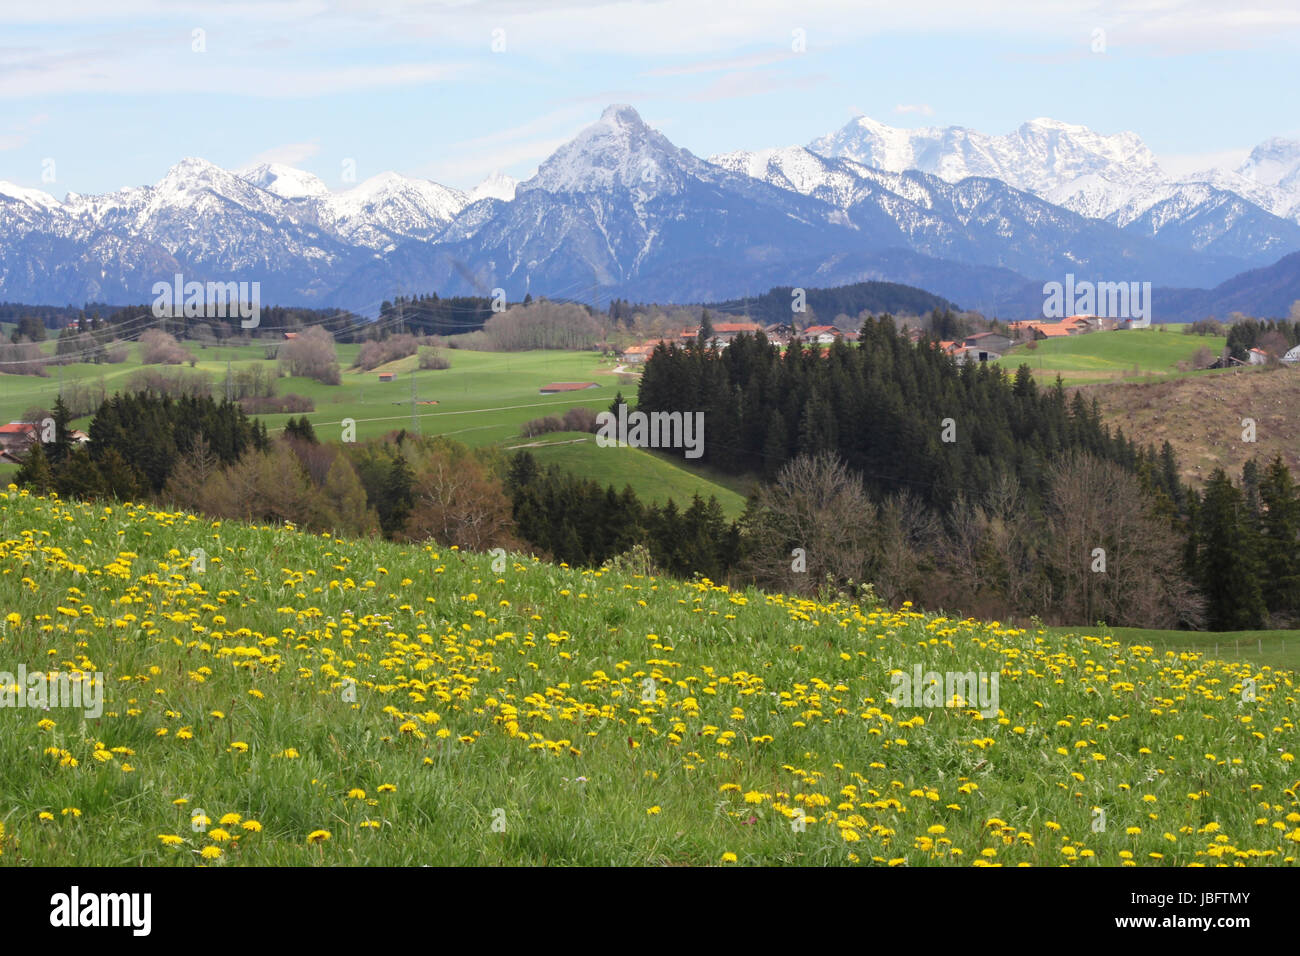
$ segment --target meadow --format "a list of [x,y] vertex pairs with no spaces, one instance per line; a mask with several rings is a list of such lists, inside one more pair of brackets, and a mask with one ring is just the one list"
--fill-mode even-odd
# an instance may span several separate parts
[[[81,504],[33,497],[12,487],[0,494],[0,669],[103,675],[103,714],[0,706],[0,864],[29,865],[647,864],[652,865],[1294,865],[1300,850],[1297,673],[1255,656],[1213,660],[1202,648],[1178,652],[1093,629],[1067,632],[821,601],[553,565],[516,555],[482,555],[223,523],[134,504]],[[900,702],[895,674],[983,671],[1001,678],[997,708],[986,717],[962,700]]]
[[1067,386],[1114,380],[1137,382],[1157,381],[1175,377],[1216,375],[1218,371],[1180,371],[1177,363],[1190,360],[1199,348],[1206,347],[1217,356],[1226,342],[1226,336],[1183,335],[1183,325],[1169,324],[1145,329],[1121,330],[1041,340],[1031,349],[1023,345],[1014,347],[999,363],[1011,373],[1022,364],[1028,364],[1041,384],[1051,384],[1059,373]]
[[[606,411],[620,390],[633,400],[637,383],[624,384],[613,360],[592,352],[540,351],[505,353],[443,349],[452,366],[445,370],[419,370],[414,355],[367,371],[349,368],[361,346],[344,344],[337,347],[343,384],[331,387],[306,378],[277,378],[277,394],[299,394],[314,400],[316,411],[306,414],[322,441],[341,441],[346,418],[353,422],[355,439],[361,442],[400,429],[447,436],[472,447],[496,446],[504,451],[536,441],[549,443],[537,457],[621,489],[629,483],[643,501],[664,504],[670,497],[686,508],[694,495],[716,496],[730,518],[743,511],[745,484],[700,473],[665,455],[642,449],[598,449],[592,436],[570,434],[523,438],[520,427],[531,419],[563,413],[576,405]],[[30,407],[52,407],[59,392],[60,372],[64,383],[102,384],[109,395],[141,368],[139,345],[131,345],[128,361],[116,365],[79,363],[49,369],[49,378],[0,374],[0,421],[19,420]],[[228,361],[233,369],[265,364],[266,344],[204,347],[193,341],[182,343],[196,360],[195,368],[212,378],[214,395],[222,395]],[[597,382],[599,389],[543,396],[538,390],[551,382]],[[273,435],[282,429],[291,414],[259,415]],[[17,465],[0,463],[0,480],[7,482],[17,470]],[[379,382],[381,372],[396,372],[393,382]],[[90,417],[75,420],[74,427],[88,428]],[[412,415],[412,376],[417,402]],[[55,343],[47,342],[44,350],[52,356]]]

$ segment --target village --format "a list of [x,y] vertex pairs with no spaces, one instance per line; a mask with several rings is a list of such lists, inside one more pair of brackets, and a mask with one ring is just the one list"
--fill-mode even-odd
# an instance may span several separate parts
[[[993,330],[974,333],[961,339],[942,340],[937,344],[959,364],[978,363],[1000,360],[1015,347],[1043,341],[1101,332],[1119,331],[1139,327],[1134,319],[1119,319],[1079,313],[1056,321],[1018,320],[1002,326],[995,321]],[[769,342],[784,350],[796,339],[808,346],[829,346],[837,340],[852,343],[859,339],[858,333],[830,325],[819,324],[800,329],[789,324],[770,324],[765,326],[751,321],[715,322],[711,340],[720,348],[726,348],[738,335],[763,333]],[[645,364],[660,343],[672,341],[682,346],[699,338],[699,327],[683,328],[675,338],[648,339],[618,352],[619,360],[628,366]],[[1266,365],[1270,359],[1269,353],[1259,348],[1250,348],[1245,361],[1225,357],[1210,367],[1227,367],[1231,365]],[[1300,363],[1300,345],[1279,356],[1280,362],[1294,366]],[[914,344],[920,341],[924,332],[918,327],[908,329],[909,338]],[[1007,332],[997,331],[997,327],[1005,327]]]

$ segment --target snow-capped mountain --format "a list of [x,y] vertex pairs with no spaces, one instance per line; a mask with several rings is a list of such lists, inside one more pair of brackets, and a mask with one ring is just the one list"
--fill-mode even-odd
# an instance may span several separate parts
[[481,199],[495,199],[508,202],[514,199],[519,180],[512,177],[496,171],[472,189],[467,195],[468,203],[476,202]]
[[467,202],[466,194],[427,180],[406,178],[390,171],[369,178],[348,191],[329,194],[317,200],[315,206],[319,223],[352,243],[374,249],[392,248],[404,239],[432,239],[446,227]]
[[902,130],[865,117],[858,117],[836,132],[813,141],[808,150],[887,171],[922,170],[954,184],[970,176],[989,176],[1087,217],[1104,220],[1179,248],[1238,258],[1250,265],[1262,265],[1300,246],[1300,142],[1273,139],[1258,147],[1237,171],[1214,170],[1178,181],[1164,172],[1151,152],[1135,133],[1101,134],[1082,126],[1045,119],[1035,119],[1000,137],[960,127]]
[[314,175],[282,164],[267,163],[241,169],[237,174],[246,181],[276,195],[286,199],[320,198],[329,194],[330,190],[323,181]]
[[415,271],[425,285],[455,293],[501,288],[514,297],[527,290],[589,298],[594,283],[629,296],[693,301],[721,297],[773,281],[829,285],[889,276],[889,269],[927,277],[933,290],[957,301],[996,300],[1017,277],[1074,274],[1180,284],[1208,275],[1217,282],[1247,267],[1240,259],[1186,252],[1056,206],[995,179],[970,176],[955,184],[919,171],[887,172],[796,147],[757,154],[733,153],[705,162],[646,125],[632,108],[617,105],[548,158],[507,204],[485,199],[466,208],[432,249],[406,245],[382,262],[368,263],[352,281],[371,298],[400,275]]
[[628,106],[611,106],[592,124],[554,152],[530,179],[518,184],[513,201],[483,199],[466,208],[433,250],[405,245],[384,262],[371,263],[352,282],[368,298],[392,283],[394,273],[419,275],[424,286],[455,293],[504,288],[512,298],[531,290],[555,296],[590,297],[592,286],[691,301],[715,296],[723,290],[753,288],[793,267],[812,269],[862,242],[842,211],[815,200],[715,166],[672,144]]
[[1272,138],[1256,146],[1247,159],[1237,171],[1240,175],[1263,185],[1278,187],[1289,190],[1300,189],[1300,141]]
[[[1049,269],[1058,272],[1070,262],[1098,269],[1131,271],[1139,261],[1152,272],[1151,281],[1178,281],[1181,268],[1176,255],[1145,251],[1096,222],[1097,217],[1074,213],[1069,203],[1047,201],[988,177],[966,177],[954,183],[916,170],[893,172],[874,169],[845,158],[829,158],[798,146],[750,153],[737,152],[711,157],[713,163],[822,200],[845,210],[856,226],[880,236],[897,227],[900,242],[925,254],[974,263],[1003,266],[1035,275]],[[1154,194],[1134,187],[1130,205],[1104,218],[1110,224],[1177,249],[1207,253],[1225,262],[1222,277],[1259,262],[1269,263],[1289,251],[1300,248],[1300,226],[1272,216],[1235,195],[1202,185],[1150,187],[1165,192]]]
[[1129,183],[1162,181],[1165,177],[1154,156],[1137,135],[1130,132],[1109,135],[1099,134],[1086,127],[1043,118],[1027,121],[1012,133],[999,136],[959,127],[907,130],[892,128],[864,116],[856,118],[836,132],[813,141],[807,148],[816,153],[853,160],[867,166],[893,172],[916,169],[954,183],[970,176],[994,177],[1016,188],[1038,195],[1089,174],[1102,174],[1114,181]]
[[234,173],[194,157],[177,163],[158,183],[96,196],[70,194],[61,202],[44,192],[0,183],[0,299],[35,302],[148,302],[153,283],[181,274],[202,281],[261,281],[263,302],[340,305],[369,311],[398,287],[447,295],[489,293],[492,289],[586,299],[593,295],[676,301],[722,300],[777,285],[835,285],[872,279],[907,282],[985,311],[1027,301],[1025,290],[1062,275],[1185,286],[1207,286],[1300,249],[1300,226],[1265,209],[1284,208],[1300,177],[1300,143],[1277,140],[1262,144],[1241,167],[1193,181],[1170,182],[1134,134],[1101,135],[1077,126],[1039,119],[1002,138],[962,129],[902,131],[862,118],[813,146],[724,154],[707,161],[672,143],[628,106],[613,106],[554,153],[523,183],[495,173],[468,194],[421,179],[385,172],[344,191],[330,191],[318,177],[285,165],[263,164]]

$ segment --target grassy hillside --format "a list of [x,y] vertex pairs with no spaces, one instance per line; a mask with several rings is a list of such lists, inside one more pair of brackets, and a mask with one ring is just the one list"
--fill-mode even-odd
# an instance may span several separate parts
[[[530,419],[560,414],[577,405],[605,411],[621,389],[630,400],[635,398],[636,383],[623,384],[613,362],[588,352],[543,351],[502,353],[444,350],[453,367],[447,370],[418,370],[414,355],[371,371],[347,370],[360,346],[342,344],[337,350],[343,371],[341,386],[328,386],[303,378],[279,379],[277,393],[306,395],[315,402],[315,412],[307,414],[322,441],[340,441],[345,418],[354,420],[356,440],[363,441],[396,429],[417,427],[424,434],[443,434],[471,446],[497,445],[504,448],[525,443],[519,428]],[[685,507],[694,494],[717,497],[729,515],[737,515],[745,503],[735,487],[643,450],[599,449],[592,443],[549,448],[539,457],[622,489],[628,482],[646,501],[662,501],[671,496]],[[32,407],[51,408],[59,392],[59,369],[52,369],[49,378],[0,374],[0,421],[16,420]],[[265,363],[265,345],[200,348],[196,342],[186,342],[198,368],[214,381],[214,394],[221,394],[228,361],[236,368]],[[116,365],[73,364],[62,368],[63,382],[102,383],[108,394],[119,388],[139,368],[139,346],[132,346],[130,361]],[[539,388],[555,381],[593,381],[601,386],[595,390],[556,395],[540,395]],[[292,415],[259,415],[274,434]],[[7,483],[18,466],[0,464],[0,475]],[[385,370],[398,373],[394,382],[381,383],[378,375]],[[413,374],[417,401],[414,425],[411,404]],[[53,355],[54,342],[47,342],[44,350]],[[84,428],[90,418],[77,421]]]
[[[1186,335],[1179,324],[1144,329],[1111,331],[1039,341],[1033,349],[1018,345],[1000,361],[1011,372],[1022,364],[1029,364],[1040,383],[1051,383],[1059,372],[1067,385],[1114,379],[1150,380],[1193,373],[1180,373],[1177,366],[1180,361],[1189,360],[1200,347],[1207,347],[1217,355],[1227,341],[1225,337]],[[1213,375],[1202,371],[1196,376]]]
[[[624,484],[631,484],[643,500],[663,504],[670,498],[683,507],[689,506],[693,494],[699,492],[706,500],[709,494],[716,496],[728,518],[738,517],[745,507],[745,496],[736,490],[702,476],[677,459],[638,448],[603,448],[598,446],[594,436],[577,433],[552,433],[524,443],[542,465],[557,463],[581,476],[621,490]],[[738,488],[743,488],[743,483],[726,480]]]
[[[1295,863],[1300,844],[1297,675],[1251,659],[1211,660],[1087,633],[1070,635],[746,593],[713,586],[578,570],[457,552],[224,524],[132,505],[90,506],[34,498],[12,489],[0,495],[0,644],[3,667],[103,673],[103,715],[0,707],[0,862],[11,864],[524,864],[1147,865]],[[1000,679],[996,715],[963,706],[905,706],[892,673],[911,674],[914,664],[933,671],[986,672]],[[189,556],[202,547],[205,571]]]
[[[1216,467],[1223,467],[1236,479],[1243,463],[1253,456],[1265,462],[1280,452],[1294,474],[1300,474],[1300,420],[1295,412],[1300,408],[1300,371],[1284,367],[1274,370],[1237,368],[1207,377],[1205,373],[1158,383],[1089,386],[1083,390],[1086,398],[1097,397],[1105,421],[1144,443],[1159,445],[1168,439],[1181,463],[1183,478],[1200,486]],[[1243,441],[1243,418],[1255,419],[1255,442]]]

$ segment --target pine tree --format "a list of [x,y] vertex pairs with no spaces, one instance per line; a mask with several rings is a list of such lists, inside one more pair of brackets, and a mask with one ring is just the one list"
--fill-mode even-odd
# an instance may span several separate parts
[[52,415],[54,423],[54,440],[50,446],[49,459],[52,467],[56,469],[66,460],[71,446],[68,426],[71,416],[61,394],[56,398]]
[[43,443],[36,441],[32,446],[15,476],[15,484],[22,488],[26,488],[36,495],[48,495],[54,484],[54,478]]
[[1264,511],[1262,520],[1261,557],[1263,569],[1263,596],[1266,605],[1271,612],[1293,618],[1300,613],[1300,494],[1282,457],[1278,455],[1268,465],[1259,486],[1259,492]]
[[1258,628],[1263,625],[1265,609],[1256,556],[1256,532],[1242,494],[1231,482],[1222,469],[1216,469],[1206,486],[1199,511],[1197,574],[1199,586],[1207,601],[1207,621],[1210,630],[1241,630]]
[[702,312],[701,321],[697,336],[697,340],[700,345],[707,345],[715,336],[715,329],[709,311],[705,308]]
[[414,479],[413,473],[404,455],[399,452],[393,460],[384,483],[383,495],[378,504],[381,527],[385,535],[391,537],[401,532],[405,526],[413,505],[413,495]]

